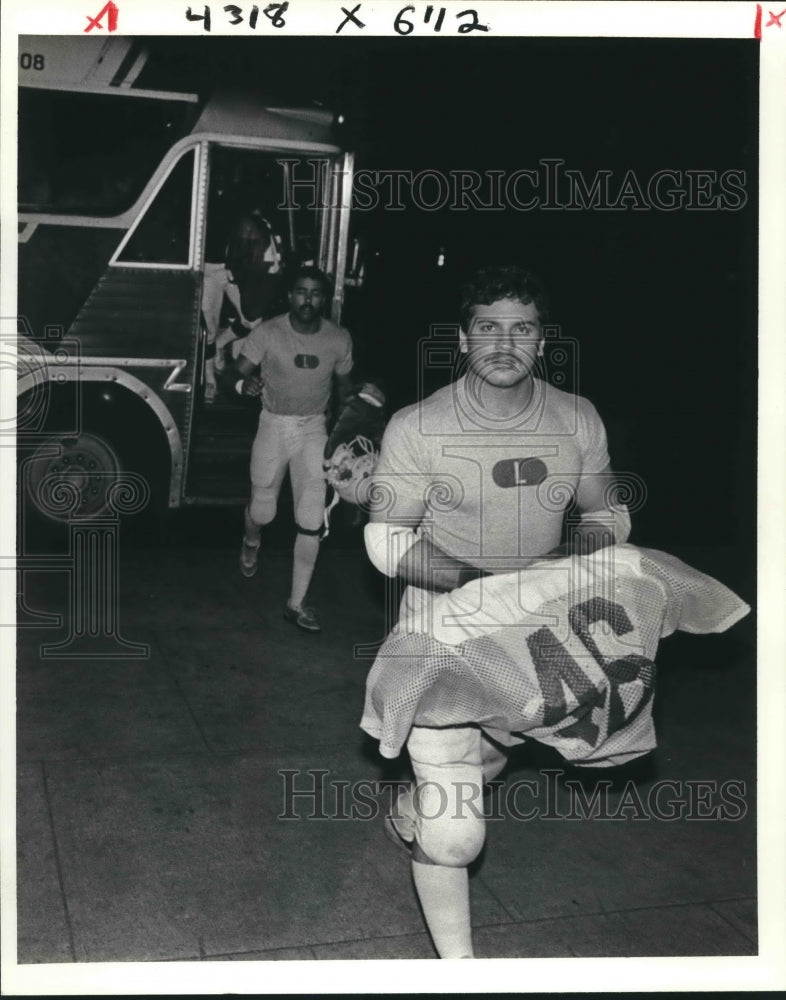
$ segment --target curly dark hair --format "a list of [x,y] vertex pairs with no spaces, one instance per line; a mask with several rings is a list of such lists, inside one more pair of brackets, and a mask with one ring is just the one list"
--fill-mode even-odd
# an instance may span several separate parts
[[467,330],[472,318],[472,308],[476,305],[488,305],[505,298],[515,299],[524,304],[534,303],[541,323],[547,321],[549,313],[549,306],[547,294],[540,278],[520,265],[509,264],[483,267],[475,271],[465,282],[462,288],[460,312],[460,319],[463,330]]
[[299,279],[312,279],[320,282],[324,293],[327,298],[331,291],[331,282],[327,275],[320,269],[315,266],[307,265],[296,267],[289,275],[286,284],[286,291],[291,292]]

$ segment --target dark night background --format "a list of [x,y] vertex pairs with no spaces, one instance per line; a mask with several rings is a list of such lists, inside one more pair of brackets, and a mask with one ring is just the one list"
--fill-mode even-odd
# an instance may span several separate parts
[[[740,210],[455,212],[450,209],[355,212],[352,231],[363,235],[368,258],[366,286],[347,303],[345,321],[355,337],[357,358],[366,370],[385,373],[394,405],[410,403],[417,394],[418,342],[434,323],[456,323],[458,285],[466,268],[486,262],[521,261],[543,276],[552,295],[552,320],[580,344],[579,391],[593,400],[607,424],[613,465],[645,480],[648,500],[636,516],[632,542],[681,554],[683,546],[739,552],[738,565],[706,565],[750,600],[755,561],[758,47],[756,41],[616,39],[500,39],[488,38],[149,39],[153,55],[137,85],[185,89],[213,84],[247,86],[289,105],[316,100],[346,116],[347,143],[357,151],[356,169],[535,170],[544,158],[560,158],[590,181],[597,169],[613,170],[612,191],[630,168],[643,183],[657,170],[744,170],[747,202]],[[433,388],[450,375],[435,372]],[[446,266],[435,266],[442,247]]]
[[[630,170],[645,184],[656,171],[741,171],[747,200],[739,210],[425,211],[416,206],[353,212],[350,235],[362,238],[367,266],[364,287],[349,290],[344,315],[360,371],[383,376],[393,409],[415,401],[420,387],[421,349],[434,324],[457,326],[461,278],[480,263],[520,262],[543,275],[563,340],[579,344],[572,388],[593,401],[606,425],[613,467],[646,483],[647,501],[633,516],[632,543],[672,554],[727,585],[752,607],[756,601],[758,142],[759,43],[754,40],[553,39],[483,37],[291,38],[260,31],[258,37],[150,37],[150,58],[135,86],[169,91],[252,90],[273,107],[319,103],[345,116],[343,144],[356,152],[356,170],[535,171],[544,159],[560,159],[590,182],[598,170],[612,171],[612,193]],[[363,534],[348,505],[340,504],[315,575],[316,608],[325,616],[323,638],[299,636],[281,616],[295,525],[283,502],[262,546],[281,549],[250,582],[237,569],[244,513],[233,505],[144,511],[121,522],[119,566],[87,549],[72,578],[57,569],[19,576],[20,609],[89,630],[117,597],[124,640],[149,644],[147,660],[103,659],[44,651],[45,630],[19,626],[17,688],[20,960],[27,962],[179,961],[270,957],[408,957],[419,921],[405,868],[398,875],[381,831],[368,824],[300,824],[281,833],[279,766],[334,768],[341,776],[400,778],[402,761],[380,761],[375,742],[356,729],[365,673],[396,593],[362,554]],[[766,958],[772,915],[756,909],[756,634],[752,614],[728,634],[671,638],[658,650],[657,753],[614,770],[614,784],[735,776],[751,796],[746,822],[528,825],[495,823],[481,884],[485,940],[513,955],[752,955],[757,947],[757,912],[762,914],[761,954]],[[564,763],[554,750],[529,740],[511,769],[526,774]],[[57,542],[35,537],[31,553],[58,554],[73,542],[56,523]],[[568,769],[586,794],[610,769]],[[452,378],[448,366],[424,373],[428,392]]]

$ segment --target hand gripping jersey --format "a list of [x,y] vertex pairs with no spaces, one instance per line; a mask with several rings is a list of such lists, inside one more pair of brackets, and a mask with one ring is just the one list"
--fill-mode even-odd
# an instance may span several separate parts
[[730,627],[751,609],[721,583],[664,553],[626,545],[603,549],[590,556],[538,562],[520,572],[482,578],[448,594],[436,595],[416,590],[419,600],[410,600],[400,622],[382,646],[368,678],[362,728],[380,741],[381,755],[397,757],[413,725],[431,727],[476,724],[507,746],[532,738],[553,747],[575,765],[606,766],[621,764],[652,751],[656,744],[652,713],[658,640],[678,629],[695,633],[720,632]]

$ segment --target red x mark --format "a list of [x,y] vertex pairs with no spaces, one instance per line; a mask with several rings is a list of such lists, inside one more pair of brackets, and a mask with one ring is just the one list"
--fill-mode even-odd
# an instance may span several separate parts
[[88,21],[88,25],[83,31],[88,32],[94,28],[103,29],[101,22],[102,18],[107,14],[108,26],[109,32],[116,31],[118,18],[118,7],[110,0],[98,14],[95,18],[87,16]]
[[782,27],[780,19],[786,14],[786,8],[777,15],[772,12],[773,11],[768,11],[770,16],[770,20],[766,23],[765,28],[776,24],[780,28]]

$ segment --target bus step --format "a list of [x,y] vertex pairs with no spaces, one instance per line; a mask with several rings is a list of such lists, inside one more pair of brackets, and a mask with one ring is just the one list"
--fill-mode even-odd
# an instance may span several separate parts
[[241,496],[227,496],[223,497],[194,495],[188,495],[183,498],[183,504],[186,506],[231,506],[242,507],[248,504],[248,494]]
[[258,425],[260,409],[258,401],[251,399],[239,400],[225,403],[217,401],[209,406],[202,406],[198,411],[199,424],[211,427],[234,427],[246,429],[253,433]]
[[250,459],[253,441],[239,441],[234,438],[224,438],[211,435],[207,438],[197,438],[192,447],[192,461],[198,464],[215,460],[223,462],[229,460],[241,460],[247,463]]
[[193,466],[188,477],[186,492],[190,495],[215,496],[223,496],[246,495],[250,489],[249,470],[247,464],[230,467],[218,467],[214,464],[209,466],[203,465]]

